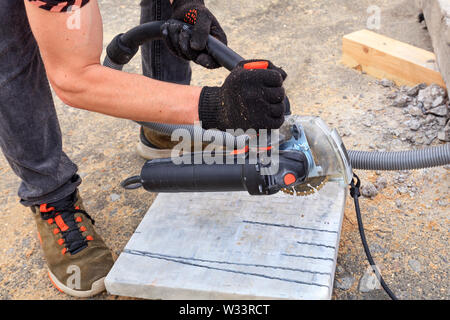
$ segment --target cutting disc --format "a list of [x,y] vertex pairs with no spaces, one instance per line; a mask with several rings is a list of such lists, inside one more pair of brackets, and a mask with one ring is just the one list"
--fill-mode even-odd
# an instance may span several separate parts
[[312,194],[318,191],[325,185],[328,180],[328,176],[318,176],[320,177],[315,177],[307,179],[305,182],[292,188],[285,188],[281,189],[281,191],[287,194],[297,196],[307,196]]

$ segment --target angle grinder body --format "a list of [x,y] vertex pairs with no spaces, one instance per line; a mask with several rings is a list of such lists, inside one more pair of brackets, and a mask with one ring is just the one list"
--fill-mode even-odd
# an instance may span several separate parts
[[[341,179],[346,185],[351,181],[352,172],[346,151],[341,139],[335,130],[330,130],[319,117],[286,116],[286,121],[277,134],[279,138],[277,142],[265,141],[261,147],[261,137],[255,136],[248,139],[244,148],[229,150],[213,153],[193,153],[171,158],[150,160],[145,163],[139,176],[130,178],[123,182],[123,188],[135,188],[141,186],[149,192],[215,192],[246,191],[252,195],[270,195],[282,191],[288,194],[301,196],[313,193],[321,188],[326,181]],[[173,153],[176,154],[176,146]]]

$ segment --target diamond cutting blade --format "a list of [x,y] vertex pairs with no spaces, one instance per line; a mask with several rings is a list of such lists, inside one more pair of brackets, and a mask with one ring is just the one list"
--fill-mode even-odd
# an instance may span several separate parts
[[320,177],[315,177],[307,179],[303,183],[292,188],[283,188],[281,191],[285,193],[290,195],[301,196],[307,196],[312,194],[322,189],[328,180],[328,176],[318,176]]

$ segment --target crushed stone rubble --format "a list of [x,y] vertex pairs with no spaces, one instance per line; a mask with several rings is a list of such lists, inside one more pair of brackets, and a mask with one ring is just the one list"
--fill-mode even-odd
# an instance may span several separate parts
[[[414,148],[422,148],[431,145],[437,145],[450,142],[450,113],[449,98],[446,90],[435,83],[430,85],[423,84],[419,84],[413,87],[403,86],[398,87],[393,81],[386,79],[376,81],[385,91],[382,104],[388,103],[386,108],[391,108],[402,109],[401,113],[395,112],[392,119],[395,126],[393,125],[384,128],[386,141],[390,140],[389,135],[409,144]],[[408,172],[398,172],[391,183],[396,185],[395,193],[401,195],[406,194],[413,198],[418,193],[418,188],[413,184],[407,182],[409,174]],[[361,195],[370,199],[374,199],[388,184],[386,178],[382,176],[378,178],[375,183],[366,182],[361,187]],[[374,126],[379,127],[379,123],[374,122],[373,115],[369,114],[361,123],[366,127]],[[379,151],[386,151],[380,146],[369,146]],[[399,208],[403,207],[401,202],[395,204]],[[392,116],[391,112],[386,114]]]
[[425,84],[419,84],[413,87],[402,86],[398,87],[390,80],[384,79],[377,82],[380,86],[392,90],[386,96],[387,100],[390,100],[390,106],[394,108],[401,108],[405,117],[398,128],[391,129],[390,133],[395,136],[414,145],[429,145],[436,141],[441,142],[450,142],[450,119],[449,101],[446,90],[436,84],[432,84],[428,86]]

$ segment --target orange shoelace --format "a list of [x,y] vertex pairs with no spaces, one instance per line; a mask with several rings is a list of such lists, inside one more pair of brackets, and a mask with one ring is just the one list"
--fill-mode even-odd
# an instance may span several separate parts
[[81,216],[74,217],[75,213],[80,213],[86,216],[94,225],[95,221],[83,210],[82,210],[77,206],[70,208],[63,208],[57,209],[54,207],[47,207],[47,204],[41,204],[39,208],[42,218],[47,221],[47,223],[51,225],[55,224],[53,231],[54,234],[61,234],[61,238],[57,240],[58,245],[64,246],[61,252],[64,256],[68,251],[72,254],[77,253],[87,246],[87,241],[92,241],[95,239],[90,235],[83,235],[84,232],[87,232],[87,228],[84,226],[79,227],[78,224],[84,221]]

